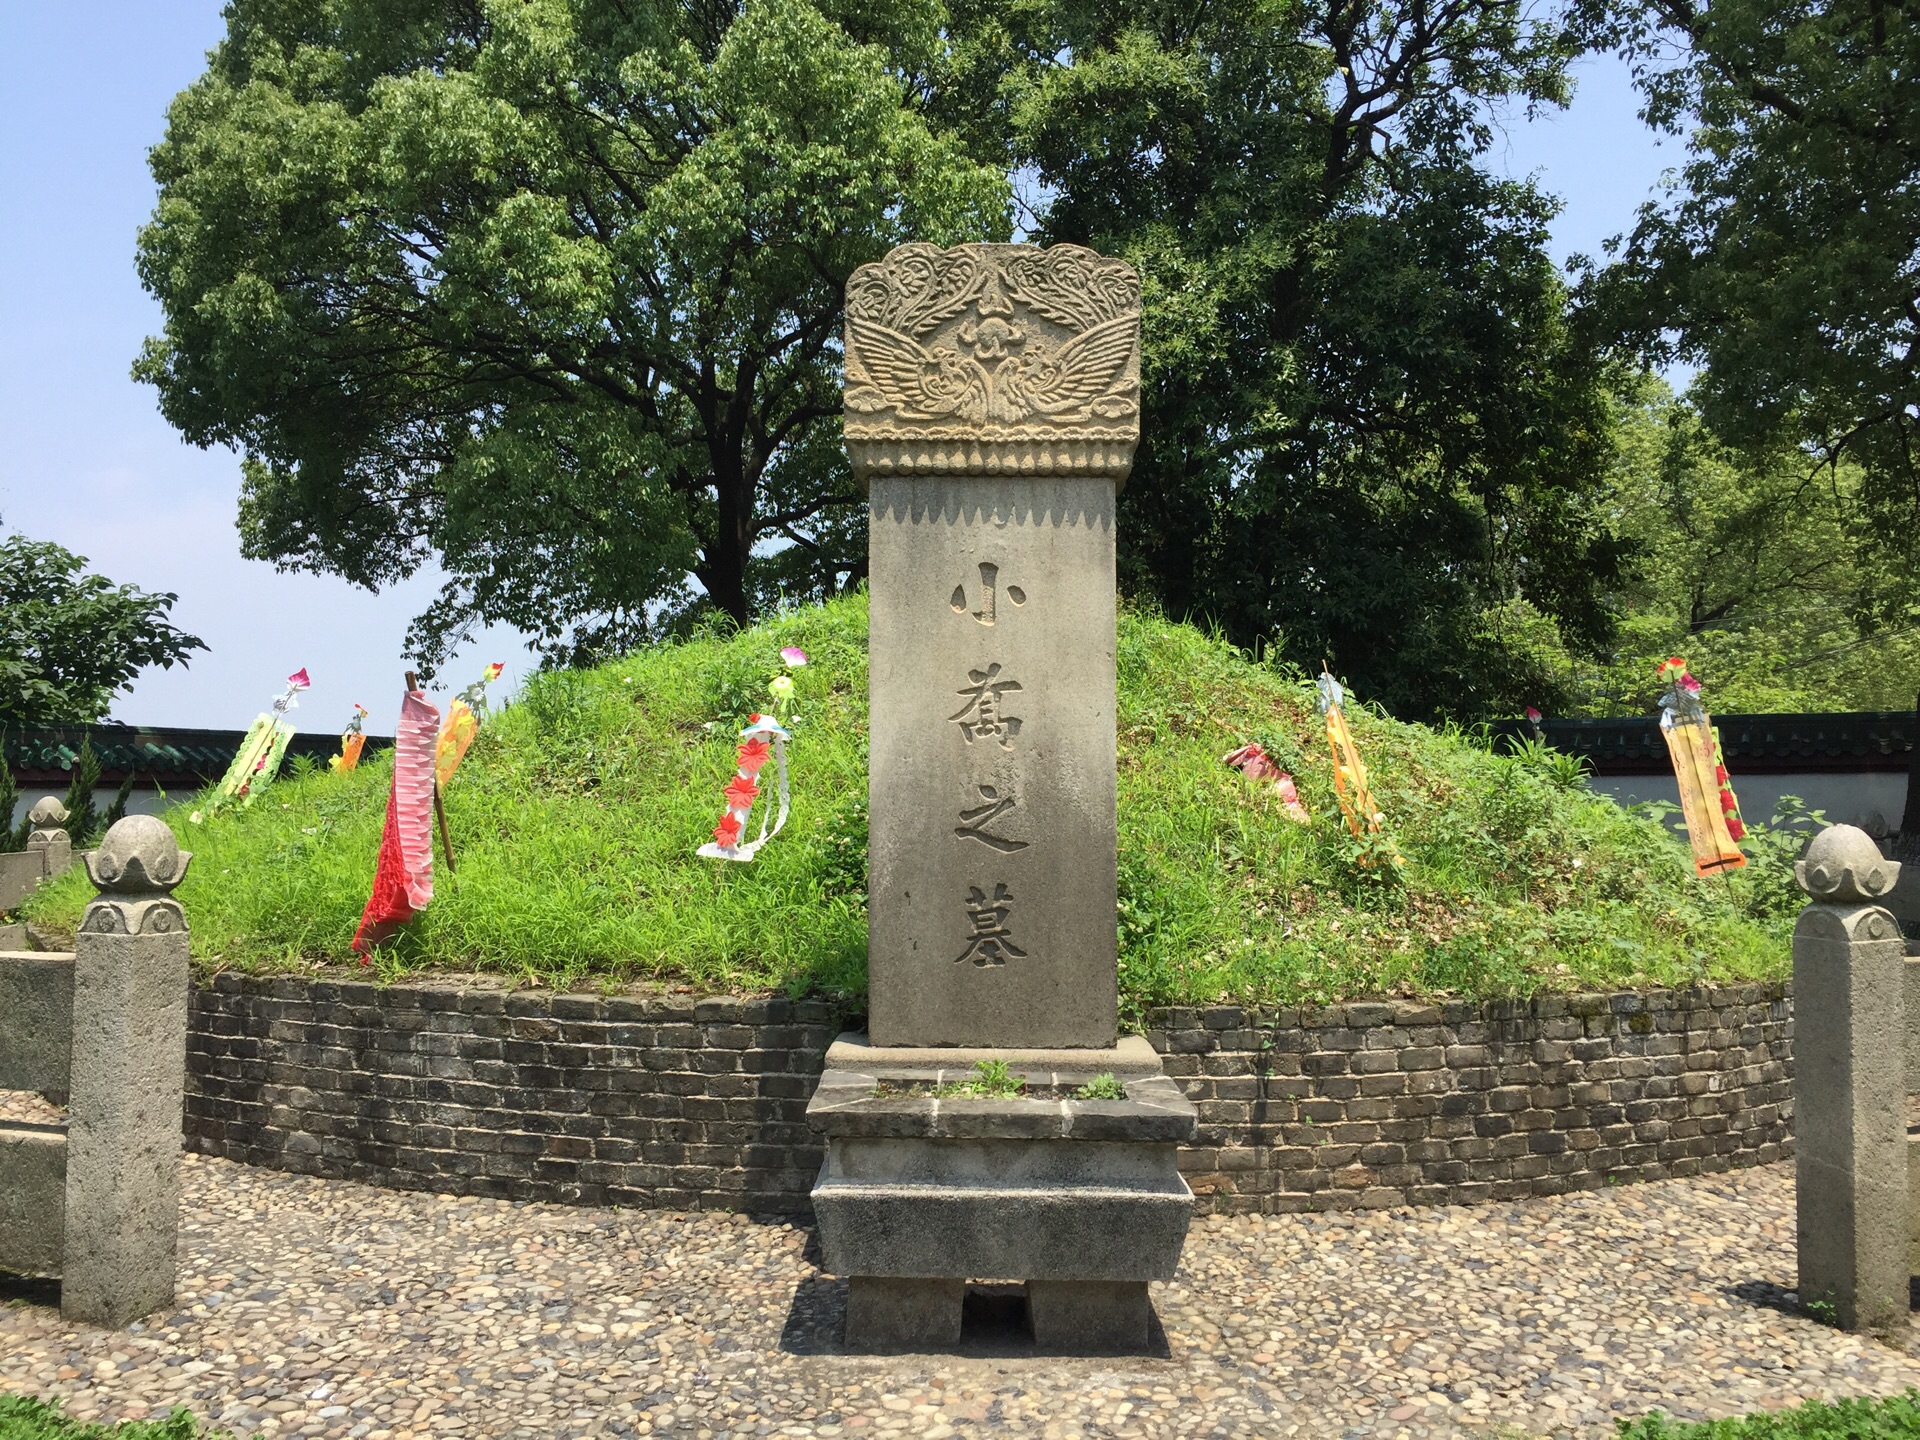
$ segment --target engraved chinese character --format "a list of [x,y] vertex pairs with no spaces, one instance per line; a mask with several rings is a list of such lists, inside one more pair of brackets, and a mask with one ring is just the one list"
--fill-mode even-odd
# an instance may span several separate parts
[[1016,808],[1016,802],[1009,796],[1002,796],[994,786],[982,784],[976,786],[979,796],[986,804],[960,812],[961,824],[954,829],[956,836],[974,839],[1004,854],[1014,853],[1027,847],[1029,842],[1011,839],[988,833],[987,827]]
[[[966,586],[956,586],[950,599],[950,606],[958,614],[970,613],[977,623],[990,627],[996,624],[996,606],[998,566],[990,562],[983,562],[978,565],[979,575],[980,608],[971,612],[967,609]],[[1027,596],[1023,589],[1015,584],[1005,587],[1005,593],[1010,602],[1017,607],[1026,604]]]
[[965,904],[974,931],[955,963],[961,963],[971,959],[976,966],[1001,965],[1009,958],[1024,959],[1027,954],[1013,943],[1006,921],[1011,909],[1012,896],[1004,883],[996,884],[991,901],[979,886],[971,887]]
[[970,670],[968,676],[972,685],[954,692],[968,699],[960,711],[948,717],[950,721],[958,722],[968,744],[978,738],[996,739],[1004,749],[1012,749],[1011,740],[1020,731],[1021,719],[1003,714],[1003,692],[1018,691],[1023,688],[1018,682],[1000,679],[1001,665],[993,662],[986,671]]

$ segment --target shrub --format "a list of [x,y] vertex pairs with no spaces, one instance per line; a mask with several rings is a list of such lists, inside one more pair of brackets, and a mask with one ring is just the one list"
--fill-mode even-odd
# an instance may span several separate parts
[[1636,1422],[1619,1421],[1616,1440],[1916,1440],[1920,1435],[1920,1390],[1911,1389],[1899,1395],[1877,1399],[1843,1399],[1831,1404],[1813,1402],[1783,1411],[1701,1423],[1676,1422],[1658,1411]]
[[130,1421],[117,1424],[88,1423],[69,1417],[57,1403],[23,1396],[0,1396],[0,1440],[212,1440],[229,1436],[229,1432],[203,1430],[188,1411],[176,1407],[166,1419],[157,1421]]

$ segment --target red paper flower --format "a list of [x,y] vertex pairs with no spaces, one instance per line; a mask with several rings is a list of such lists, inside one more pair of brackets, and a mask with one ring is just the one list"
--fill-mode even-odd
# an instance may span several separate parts
[[737,775],[729,782],[723,793],[730,809],[748,809],[759,795],[757,783],[747,776]]
[[754,737],[741,744],[738,748],[739,769],[754,775],[766,762],[770,754],[770,746],[764,739]]
[[1726,818],[1726,827],[1731,838],[1736,841],[1743,839],[1746,834],[1743,823],[1737,815],[1729,814]]
[[1722,790],[1719,797],[1723,812],[1732,813],[1736,808],[1735,796],[1728,790]]
[[1724,787],[1727,783],[1730,777],[1728,772],[1724,765],[1717,765],[1715,777],[1717,782]]
[[723,847],[733,847],[741,834],[741,823],[731,814],[724,816],[712,832],[716,841]]

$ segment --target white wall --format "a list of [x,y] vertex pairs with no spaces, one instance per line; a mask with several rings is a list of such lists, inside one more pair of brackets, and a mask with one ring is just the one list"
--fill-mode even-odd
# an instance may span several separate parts
[[[151,814],[158,813],[179,798],[187,798],[185,793],[177,797],[169,796],[164,800],[156,790],[136,788],[129,794],[126,811],[130,814]],[[42,796],[50,794],[57,800],[64,800],[66,785],[54,787],[24,791],[13,812],[11,823],[17,825]],[[97,787],[93,793],[93,803],[103,815],[118,793],[118,786]]]
[[[1828,822],[1856,824],[1873,831],[1869,818],[1878,811],[1881,832],[1899,828],[1906,804],[1907,775],[1897,772],[1766,774],[1742,775],[1735,769],[1731,782],[1745,820],[1764,824],[1772,815],[1781,795],[1796,795],[1811,809],[1824,811]],[[1656,800],[1679,804],[1676,781],[1670,775],[1596,777],[1590,784],[1595,793],[1609,795],[1623,805]]]

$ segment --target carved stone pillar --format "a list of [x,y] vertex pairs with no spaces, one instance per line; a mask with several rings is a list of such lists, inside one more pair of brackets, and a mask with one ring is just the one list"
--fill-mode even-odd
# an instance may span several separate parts
[[[1039,1347],[1081,1353],[1145,1350],[1151,1337],[1150,1282],[1174,1277],[1194,1200],[1178,1169],[1178,1145],[1195,1133],[1196,1113],[1144,1039],[1117,1040],[1115,495],[1130,466],[1139,426],[1139,280],[1130,267],[1076,246],[908,245],[856,272],[847,289],[845,435],[852,467],[870,494],[869,1032],[836,1040],[807,1113],[829,1148],[812,1195],[827,1267],[848,1277],[847,1344],[858,1351],[941,1348],[961,1339],[966,1281],[1026,1281],[1029,1319]],[[1018,1095],[983,1098],[952,1089],[978,1061],[1002,1066],[1025,1085]],[[1096,1075],[1123,1086],[1125,1099],[1092,1099],[1083,1089]]]
[[169,894],[185,876],[192,855],[181,852],[169,827],[155,816],[130,816],[117,823],[87,860],[90,877],[101,892],[85,912],[75,946],[62,1309],[68,1319],[116,1327],[172,1303],[175,1293],[188,993],[188,933],[182,908]]
[[1799,1295],[1817,1315],[1827,1306],[1835,1323],[1848,1330],[1884,1331],[1904,1326],[1909,1308],[1907,1131],[1905,1126],[1905,951],[1898,924],[1880,902],[1893,888],[1900,866],[1884,859],[1870,836],[1849,825],[1822,830],[1795,871],[1811,901],[1797,921],[1793,940],[1796,1178]]
[[51,879],[62,876],[71,865],[71,839],[64,826],[70,815],[62,804],[50,795],[35,802],[28,814],[30,830],[26,844],[26,851],[41,854],[44,878]]
[[1130,466],[1139,426],[1139,280],[1127,264],[1075,246],[966,245],[947,250],[916,243],[856,272],[847,290],[846,439],[852,466],[870,495],[870,1022],[875,1045],[1111,1047],[1116,1037],[1115,625],[1115,495]]

